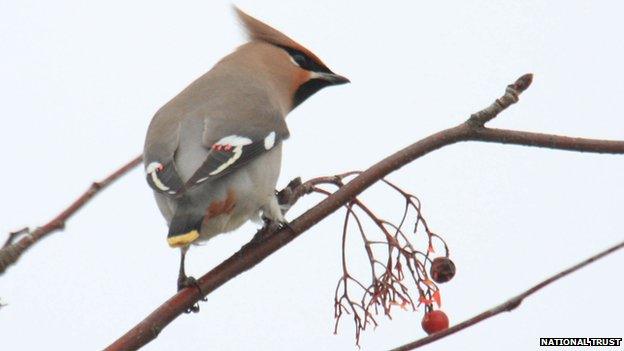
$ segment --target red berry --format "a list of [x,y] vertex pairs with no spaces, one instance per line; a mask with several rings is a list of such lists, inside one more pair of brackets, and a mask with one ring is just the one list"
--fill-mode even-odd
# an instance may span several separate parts
[[423,318],[421,324],[423,329],[429,334],[439,332],[448,328],[449,326],[449,320],[447,316],[443,311],[439,310],[435,310],[426,313]]
[[433,260],[431,265],[430,272],[431,278],[437,283],[443,283],[447,282],[453,278],[455,274],[456,270],[455,263],[454,265],[453,261],[446,257],[438,257]]

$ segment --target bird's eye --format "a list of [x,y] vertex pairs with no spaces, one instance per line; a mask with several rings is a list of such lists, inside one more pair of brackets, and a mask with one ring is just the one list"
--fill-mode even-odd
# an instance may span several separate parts
[[306,63],[306,58],[304,55],[300,54],[297,53],[297,54],[292,55],[293,60],[300,66],[304,66]]

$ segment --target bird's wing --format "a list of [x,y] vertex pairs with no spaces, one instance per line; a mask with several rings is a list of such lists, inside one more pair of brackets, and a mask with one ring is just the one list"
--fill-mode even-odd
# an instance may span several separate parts
[[225,121],[218,121],[210,120],[206,121],[203,139],[204,146],[211,150],[202,164],[186,183],[185,187],[190,188],[208,180],[216,179],[233,171],[266,152],[271,150],[290,136],[284,119],[277,111],[260,113],[249,119],[229,119]]
[[149,185],[154,191],[167,195],[173,196],[178,194],[183,191],[184,183],[179,175],[174,161],[176,151],[178,147],[180,122],[176,115],[157,114],[152,121],[149,127],[143,155],[147,181]]

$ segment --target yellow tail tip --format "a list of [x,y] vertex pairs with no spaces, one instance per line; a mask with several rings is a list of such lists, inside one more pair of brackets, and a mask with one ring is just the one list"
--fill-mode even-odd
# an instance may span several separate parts
[[197,230],[193,230],[187,233],[169,237],[167,239],[169,246],[174,247],[179,247],[188,245],[194,241],[199,237],[199,233]]

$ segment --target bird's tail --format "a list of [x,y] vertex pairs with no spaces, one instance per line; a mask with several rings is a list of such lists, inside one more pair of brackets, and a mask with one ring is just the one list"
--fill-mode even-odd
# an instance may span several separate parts
[[180,247],[189,245],[200,236],[201,225],[203,220],[203,216],[198,216],[183,210],[183,208],[179,208],[172,219],[169,228],[167,239],[168,244],[172,247]]

